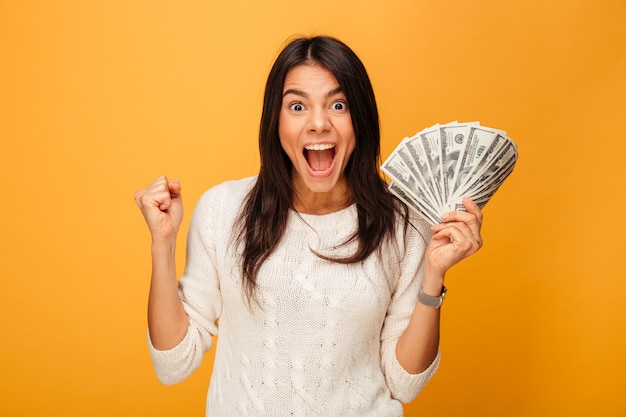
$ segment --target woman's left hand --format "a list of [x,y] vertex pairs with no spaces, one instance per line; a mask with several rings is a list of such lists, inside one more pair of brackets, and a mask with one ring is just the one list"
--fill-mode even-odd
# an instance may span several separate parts
[[474,202],[467,198],[463,198],[462,203],[467,211],[454,211],[442,216],[443,223],[432,227],[434,234],[426,250],[426,268],[430,272],[443,277],[446,271],[451,267],[463,259],[473,254],[481,248],[483,243],[480,232],[483,216],[481,210]]

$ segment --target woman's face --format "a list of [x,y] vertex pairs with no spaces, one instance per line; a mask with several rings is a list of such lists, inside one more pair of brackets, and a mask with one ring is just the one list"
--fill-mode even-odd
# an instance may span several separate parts
[[356,141],[348,105],[346,98],[333,74],[321,66],[314,64],[302,64],[289,71],[284,82],[282,103],[279,119],[279,136],[282,147],[289,157],[293,166],[292,175],[295,193],[301,197],[315,193],[331,193],[327,196],[341,196],[345,198],[347,187],[344,170],[355,147]]

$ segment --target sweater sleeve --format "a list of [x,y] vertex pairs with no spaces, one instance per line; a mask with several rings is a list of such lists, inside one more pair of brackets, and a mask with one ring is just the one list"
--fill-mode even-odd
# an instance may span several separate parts
[[418,291],[423,277],[425,248],[432,234],[426,223],[413,217],[405,235],[399,233],[398,240],[399,268],[389,268],[398,272],[392,295],[383,326],[381,337],[381,352],[382,368],[389,388],[393,397],[404,403],[412,401],[420,392],[434,374],[439,364],[440,357],[439,352],[434,360],[426,370],[417,374],[412,374],[405,370],[397,360],[396,347],[399,338],[407,326],[416,304]]
[[201,363],[205,352],[209,350],[218,331],[217,321],[222,311],[222,301],[216,264],[215,239],[216,228],[220,211],[216,203],[215,191],[210,190],[202,196],[195,209],[191,219],[188,233],[185,272],[178,282],[179,294],[188,317],[188,327],[186,335],[178,345],[171,349],[163,351],[157,349],[152,345],[148,332],[149,349],[157,376],[162,383],[169,384],[177,383],[187,378]]

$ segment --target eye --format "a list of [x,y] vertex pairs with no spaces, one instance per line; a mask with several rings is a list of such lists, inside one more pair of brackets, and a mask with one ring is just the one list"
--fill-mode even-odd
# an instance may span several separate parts
[[304,110],[304,106],[300,103],[294,103],[289,106],[290,110],[294,111],[295,112],[300,112]]
[[343,111],[347,109],[347,104],[345,101],[341,100],[340,100],[332,103],[331,108],[334,110],[339,111]]

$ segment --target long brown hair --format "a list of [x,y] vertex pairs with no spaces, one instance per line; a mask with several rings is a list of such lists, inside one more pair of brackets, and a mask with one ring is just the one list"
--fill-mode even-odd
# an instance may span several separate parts
[[278,124],[285,78],[289,71],[298,65],[315,63],[330,71],[335,77],[348,102],[357,145],[345,169],[345,175],[352,193],[352,202],[356,204],[358,215],[358,229],[345,243],[357,240],[358,246],[353,254],[345,258],[334,258],[329,260],[344,263],[362,262],[376,249],[385,238],[394,237],[395,213],[402,211],[406,219],[406,206],[400,203],[388,192],[386,184],[379,175],[380,153],[380,133],[378,111],[372,86],[364,66],[355,53],[341,41],[327,36],[297,38],[286,45],[275,61],[266,83],[259,135],[260,169],[256,183],[248,194],[238,220],[239,229],[236,240],[243,245],[242,273],[248,298],[254,297],[257,275],[262,264],[275,249],[285,232],[289,211],[293,206],[293,187],[291,175],[291,161],[282,148],[278,133]]

